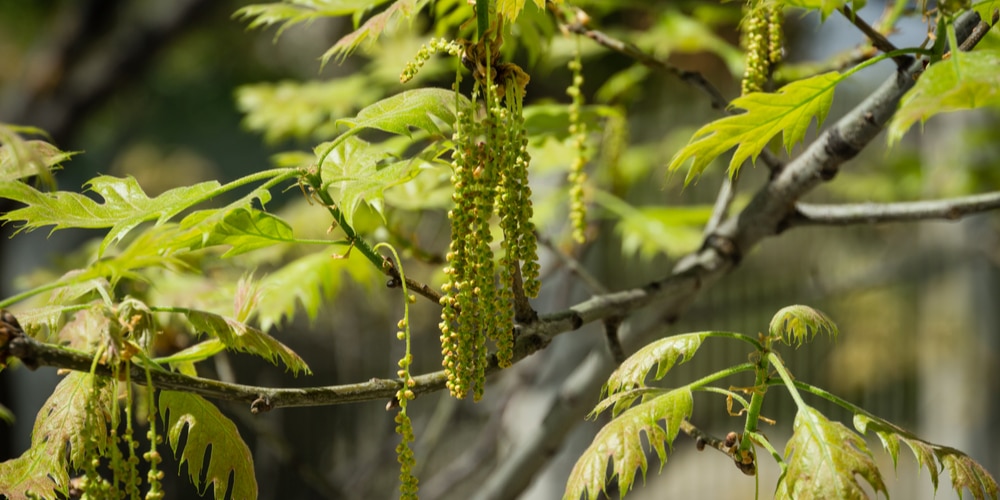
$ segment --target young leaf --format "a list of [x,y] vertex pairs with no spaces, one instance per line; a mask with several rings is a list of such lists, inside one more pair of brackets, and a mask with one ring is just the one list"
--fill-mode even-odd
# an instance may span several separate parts
[[998,484],[982,466],[960,451],[952,448],[938,447],[935,451],[935,455],[947,471],[952,480],[953,489],[961,495],[966,487],[977,500],[997,499],[998,493]]
[[[4,486],[3,492],[9,500],[33,498],[57,498],[56,491],[66,494],[69,483],[68,469],[82,465],[91,448],[103,453],[109,444],[107,422],[110,405],[110,391],[101,389],[94,391],[94,377],[87,373],[71,372],[57,386],[37,415],[33,429],[30,449],[20,457],[0,463],[0,485]],[[92,398],[97,398],[96,406],[103,411],[88,411],[95,406],[87,403]]]
[[989,106],[1000,107],[1000,74],[996,71],[1000,62],[1000,50],[993,49],[968,52],[952,52],[953,59],[943,60],[929,67],[913,87],[901,99],[900,106],[889,125],[887,138],[890,145],[896,143],[912,125],[918,121],[922,123],[936,114]]
[[47,174],[53,168],[75,155],[75,152],[63,152],[51,144],[41,140],[19,141],[5,140],[0,149],[0,182],[8,182],[31,176]]
[[851,2],[853,10],[857,11],[865,5],[865,0],[781,0],[785,5],[790,6],[803,8],[809,10],[818,10],[821,14],[821,18],[825,20],[831,13]]
[[[233,422],[222,414],[217,407],[200,396],[183,392],[163,390],[159,396],[159,410],[166,427],[168,441],[176,457],[184,428],[187,427],[186,443],[180,455],[179,465],[188,464],[188,473],[191,481],[203,496],[209,484],[213,485],[215,498],[221,500],[227,498],[228,484],[231,472],[234,476],[231,498],[249,499],[257,497],[257,484],[254,472],[252,455]],[[211,453],[206,465],[205,457],[210,445]]]
[[296,304],[300,303],[310,319],[315,318],[323,302],[332,299],[342,286],[344,273],[349,273],[354,280],[362,283],[371,282],[375,277],[375,270],[371,265],[363,264],[351,259],[365,259],[357,252],[344,258],[338,258],[327,252],[318,252],[298,259],[262,279],[260,284],[263,295],[257,308],[257,317],[263,331],[287,318],[292,318],[296,310]]
[[336,120],[355,112],[361,107],[376,101],[381,96],[383,90],[380,85],[374,85],[366,73],[359,73],[327,81],[322,81],[262,83],[241,86],[237,89],[236,97],[239,108],[245,115],[242,125],[251,130],[264,133],[265,141],[271,143],[290,138],[307,138],[311,136],[332,137],[336,130]]
[[43,193],[21,182],[0,182],[0,198],[8,198],[27,205],[4,214],[0,218],[10,221],[20,220],[25,222],[18,230],[30,230],[51,225],[54,230],[72,227],[83,228],[111,228],[101,245],[99,253],[103,253],[108,246],[117,242],[140,223],[153,220],[158,224],[162,224],[185,209],[207,198],[221,186],[217,181],[210,181],[169,190],[154,198],[149,198],[133,177],[119,178],[108,176],[98,176],[85,185],[104,200],[102,204],[82,194],[70,192]]
[[[527,0],[497,0],[496,5],[497,15],[503,15],[510,22],[514,22],[522,11]],[[540,9],[545,9],[545,0],[533,0],[534,4]]]
[[[350,137],[341,142],[325,159],[321,167],[324,183],[340,188],[339,206],[348,224],[353,224],[353,215],[364,200],[381,213],[380,202],[386,189],[412,180],[429,163],[419,158],[398,160],[388,151],[380,145],[374,145],[355,137]],[[319,145],[318,150],[326,149],[327,145]]]
[[372,44],[387,27],[388,23],[396,17],[401,15],[404,19],[409,19],[414,13],[426,4],[428,0],[421,0],[418,7],[418,0],[397,0],[382,12],[371,17],[358,29],[342,38],[323,54],[321,61],[324,66],[333,56],[338,56],[342,59],[347,57],[352,52],[366,39]]
[[780,340],[789,345],[793,343],[800,347],[804,342],[811,341],[818,333],[824,333],[835,339],[839,335],[839,331],[833,321],[820,311],[804,305],[793,305],[782,308],[774,315],[769,326],[769,333],[772,338]]
[[670,336],[647,345],[636,352],[623,362],[611,375],[605,387],[606,393],[610,396],[620,391],[642,386],[647,375],[654,365],[658,367],[653,380],[662,379],[666,374],[679,360],[683,363],[691,359],[709,333],[704,332]]
[[864,434],[871,430],[875,433],[893,460],[894,466],[898,466],[899,441],[906,443],[913,453],[919,466],[928,470],[935,492],[938,486],[939,469],[935,461],[934,445],[928,443],[884,420],[872,418],[862,414],[854,414],[854,426],[860,433]]
[[783,143],[787,151],[803,139],[814,117],[817,121],[817,126],[821,126],[831,105],[836,85],[845,77],[834,71],[790,83],[774,93],[751,93],[738,98],[731,103],[731,107],[745,109],[745,113],[725,117],[710,123],[697,130],[689,143],[674,155],[669,165],[669,170],[676,170],[693,158],[693,163],[688,172],[685,182],[689,182],[695,178],[716,158],[733,147],[737,148],[729,164],[728,170],[731,176],[736,174],[741,164],[749,157],[753,162],[771,139],[779,133],[783,134]]
[[[226,212],[224,218],[214,225],[203,244],[204,247],[215,245],[231,245],[231,248],[222,255],[223,259],[279,243],[292,243],[296,241],[290,225],[275,215],[255,209],[237,208]],[[185,225],[192,221],[193,214],[183,221]]]
[[804,405],[797,413],[793,426],[793,436],[786,446],[785,457],[787,468],[779,479],[775,497],[783,499],[822,498],[855,499],[868,498],[857,477],[863,478],[878,493],[889,494],[864,439],[838,422],[832,422],[815,409]]
[[463,109],[468,110],[472,104],[462,95],[456,100],[455,91],[437,88],[422,88],[402,92],[379,101],[364,108],[354,118],[338,120],[355,130],[367,128],[381,130],[399,135],[410,136],[413,128],[424,130],[432,134],[440,135],[455,122],[456,102]]
[[301,371],[311,375],[311,371],[305,361],[289,348],[269,335],[260,330],[233,319],[202,311],[191,311],[186,315],[196,330],[206,332],[217,337],[230,349],[257,355],[268,360],[276,366],[279,359],[296,375]]
[[336,17],[362,13],[375,7],[388,0],[286,0],[281,3],[256,4],[242,7],[233,14],[233,18],[241,18],[249,21],[248,28],[252,29],[260,27],[265,27],[280,23],[282,24],[277,33],[276,38],[281,35],[283,31],[297,24],[314,20],[321,17]]
[[606,492],[608,462],[610,458],[612,467],[612,479],[617,476],[617,482],[620,493],[623,497],[632,487],[637,469],[641,470],[644,478],[648,467],[646,452],[641,434],[644,433],[651,449],[656,452],[662,467],[667,461],[666,445],[671,446],[679,431],[682,419],[689,418],[693,410],[693,397],[689,388],[683,387],[653,398],[625,411],[602,428],[574,466],[567,483],[564,500],[578,500],[582,495],[589,500],[598,498],[601,492]]

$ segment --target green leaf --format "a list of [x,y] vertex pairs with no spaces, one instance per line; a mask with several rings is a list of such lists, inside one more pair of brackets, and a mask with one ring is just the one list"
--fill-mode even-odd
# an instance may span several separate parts
[[839,73],[834,71],[790,83],[774,93],[752,93],[739,97],[731,103],[731,107],[745,109],[745,113],[728,116],[707,124],[696,131],[687,145],[675,154],[669,165],[669,170],[674,171],[693,158],[693,163],[688,172],[685,182],[689,182],[698,176],[715,159],[733,147],[737,148],[729,164],[728,171],[731,176],[735,175],[743,162],[749,158],[754,161],[775,135],[782,132],[784,147],[788,150],[803,139],[814,117],[817,121],[817,126],[821,126],[830,108],[836,85],[845,78]]
[[77,152],[63,152],[50,143],[40,140],[16,141],[6,138],[0,149],[0,182],[8,182],[36,175],[47,175],[50,170],[71,158]]
[[642,433],[644,433],[650,450],[655,451],[662,467],[668,459],[664,444],[671,446],[679,431],[682,420],[689,417],[693,410],[693,397],[689,388],[683,387],[653,398],[625,411],[602,428],[574,466],[567,483],[564,500],[577,500],[583,495],[588,499],[597,499],[602,491],[606,493],[607,466],[610,459],[612,467],[612,480],[616,475],[620,494],[624,497],[634,484],[636,469],[641,470],[644,479],[648,466],[646,455],[647,448],[643,443]]
[[[186,442],[180,456],[179,465],[183,466],[187,461],[189,478],[203,496],[210,484],[214,486],[214,497],[219,500],[226,499],[230,474],[235,475],[230,498],[249,499],[257,498],[257,484],[254,472],[252,455],[233,422],[222,414],[215,405],[197,395],[175,391],[163,390],[159,396],[159,410],[166,426],[168,441],[176,458],[182,433],[187,427]],[[210,445],[211,453],[206,465],[205,458]]]
[[862,478],[878,493],[884,493],[888,498],[888,493],[878,468],[863,438],[838,422],[830,421],[818,411],[808,406],[802,406],[797,413],[793,426],[793,436],[786,446],[785,457],[787,468],[779,479],[775,497],[783,499],[826,498],[849,499],[864,499],[869,498],[858,478]]
[[413,14],[426,4],[428,0],[421,0],[418,4],[418,0],[396,0],[393,4],[380,13],[373,16],[369,19],[358,29],[342,38],[323,54],[321,59],[323,66],[333,57],[345,58],[357,48],[363,41],[367,40],[372,44],[385,31],[390,22],[395,20],[399,15],[404,19],[412,18]]
[[361,107],[376,101],[382,94],[383,89],[378,85],[374,85],[367,75],[359,73],[347,77],[324,81],[262,83],[242,86],[237,89],[236,95],[238,107],[245,115],[242,125],[251,130],[264,133],[265,140],[270,143],[291,138],[307,138],[311,136],[328,137],[335,135],[337,120],[357,111]]
[[149,198],[133,177],[120,178],[109,176],[98,176],[85,185],[104,200],[102,204],[82,194],[69,192],[43,193],[21,182],[0,182],[0,198],[8,198],[27,205],[4,214],[2,220],[25,222],[18,230],[30,230],[51,225],[54,230],[72,227],[81,228],[111,228],[100,247],[100,255],[110,245],[119,241],[130,231],[142,222],[153,220],[159,225],[191,206],[206,199],[221,186],[218,182],[212,181],[171,189],[154,198]]
[[774,315],[769,326],[769,333],[772,338],[780,340],[789,345],[801,346],[804,342],[811,341],[818,333],[824,333],[835,339],[839,335],[839,331],[833,321],[823,313],[808,306],[800,305],[791,305],[783,308]]
[[856,12],[862,8],[867,3],[863,0],[782,0],[782,3],[788,6],[798,7],[811,10],[818,10],[821,14],[821,18],[825,20],[832,12],[839,9],[850,2],[852,9]]
[[232,245],[230,249],[223,254],[224,258],[233,256],[280,243],[293,243],[297,241],[289,224],[275,215],[255,209],[239,208],[228,211],[225,215],[212,229],[203,246],[220,245]]
[[1000,50],[982,50],[969,52],[953,52],[953,58],[936,63],[928,68],[913,87],[902,97],[899,108],[889,125],[887,138],[890,145],[896,143],[912,125],[918,121],[922,123],[936,114],[989,106],[996,107],[1000,106],[1000,74],[996,69],[1000,63]]
[[354,118],[338,120],[338,123],[346,124],[355,131],[363,129],[376,129],[410,137],[412,129],[420,129],[432,134],[443,135],[445,130],[449,130],[455,120],[456,104],[465,111],[471,108],[471,104],[466,97],[459,95],[456,99],[456,93],[452,90],[436,88],[422,88],[402,92],[365,107]]
[[239,321],[216,314],[200,311],[189,311],[186,316],[195,329],[218,337],[227,348],[256,355],[269,360],[273,364],[277,365],[279,358],[296,376],[301,371],[311,375],[311,371],[305,361],[289,348],[264,332]]
[[263,278],[260,283],[262,294],[257,310],[257,317],[263,331],[267,331],[274,325],[294,316],[297,304],[301,304],[310,319],[315,318],[324,302],[332,299],[343,285],[343,274],[347,273],[359,283],[371,282],[376,276],[374,267],[367,263],[358,261],[365,258],[355,251],[346,258],[340,258],[327,252],[318,252],[298,259],[286,265],[277,271]]
[[233,17],[249,21],[248,28],[252,29],[278,24],[282,24],[276,35],[276,39],[287,29],[299,23],[311,21],[323,17],[336,17],[359,14],[367,11],[383,3],[388,0],[286,0],[281,3],[255,4],[242,7],[234,13]]
[[89,451],[104,452],[109,445],[108,422],[110,407],[110,391],[103,388],[94,391],[94,377],[88,373],[72,372],[62,379],[36,416],[32,433],[31,448],[20,457],[0,463],[0,484],[4,486],[3,493],[10,500],[34,498],[57,498],[56,491],[67,494],[69,483],[68,469],[82,466],[83,462],[89,458]]
[[935,445],[926,442],[886,421],[861,414],[854,414],[854,426],[860,433],[865,434],[869,429],[875,433],[893,460],[894,466],[898,466],[899,441],[906,443],[913,453],[918,463],[918,467],[927,469],[936,492],[938,487],[939,469],[936,464],[934,451]]
[[[496,0],[496,6],[497,14],[505,17],[510,22],[515,22],[526,4],[525,0]],[[534,4],[540,9],[545,9],[545,0],[533,0]]]
[[952,480],[952,485],[955,491],[961,496],[964,489],[968,489],[976,500],[985,500],[989,498],[996,500],[998,496],[998,484],[982,466],[960,451],[952,448],[938,447],[935,451],[935,455],[947,471]]
[[224,350],[226,346],[222,341],[216,338],[203,341],[182,350],[169,356],[157,358],[152,360],[159,364],[193,363],[205,360]]
[[709,332],[683,334],[671,336],[648,344],[630,356],[611,374],[605,387],[605,393],[610,396],[622,390],[627,390],[643,386],[648,373],[653,367],[657,367],[654,380],[662,379],[677,362],[684,363],[692,358]]
[[[326,156],[321,167],[324,184],[336,187],[340,190],[339,206],[348,224],[353,226],[353,216],[364,200],[381,213],[380,203],[384,196],[384,190],[410,181],[424,168],[430,165],[420,158],[398,160],[382,145],[374,145],[355,137],[348,137]],[[317,150],[329,149],[327,144],[317,146]]]

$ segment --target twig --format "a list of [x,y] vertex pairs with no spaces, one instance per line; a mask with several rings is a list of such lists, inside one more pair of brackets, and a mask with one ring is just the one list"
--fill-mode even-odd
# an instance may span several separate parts
[[930,220],[939,219],[953,221],[968,215],[1000,208],[1000,191],[983,194],[937,200],[889,203],[871,203],[831,205],[797,203],[795,212],[787,220],[789,227],[813,225],[847,225]]
[[711,216],[705,226],[703,234],[706,238],[711,235],[726,218],[728,215],[729,209],[735,197],[735,189],[738,178],[738,173],[737,176],[727,176],[723,181],[716,199]]
[[[684,82],[701,91],[709,97],[712,107],[728,114],[733,114],[737,112],[729,107],[729,101],[722,95],[720,91],[698,72],[682,69],[643,51],[633,44],[619,40],[601,31],[588,28],[579,18],[588,16],[584,15],[571,22],[560,21],[560,26],[569,32],[585,36],[598,44],[628,57],[648,67],[666,72],[676,76]],[[761,152],[759,156],[772,170],[781,168],[782,162],[771,152],[766,149]],[[548,7],[560,20],[566,17],[562,7],[552,2],[548,2]],[[580,8],[575,8],[579,12],[583,12]]]
[[[873,28],[846,5],[844,5],[839,10],[846,18],[868,37],[874,47],[885,53],[889,53],[898,50],[883,34]],[[893,59],[899,68],[904,68],[912,63],[911,59],[904,56],[895,56]]]
[[616,365],[621,365],[627,358],[618,334],[622,322],[622,318],[618,316],[606,318],[603,322],[605,336],[607,347]]
[[981,20],[973,29],[969,36],[958,46],[961,51],[969,51],[977,45],[1000,19],[1000,10],[994,10],[990,22],[987,23],[985,20]]
[[571,273],[577,276],[590,291],[594,294],[604,294],[610,291],[575,258],[571,255],[557,247],[550,239],[541,234],[536,232],[536,239],[539,244],[547,248],[562,264]]

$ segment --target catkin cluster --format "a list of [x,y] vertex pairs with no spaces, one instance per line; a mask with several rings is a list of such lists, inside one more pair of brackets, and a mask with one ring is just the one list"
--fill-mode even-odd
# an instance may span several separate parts
[[746,53],[745,71],[741,84],[742,95],[754,92],[760,92],[770,75],[772,68],[782,60],[784,37],[782,27],[783,16],[781,6],[768,0],[760,0],[750,4],[742,25],[742,44]]
[[585,187],[587,176],[584,170],[586,163],[586,126],[580,117],[583,103],[583,95],[581,89],[583,83],[582,66],[578,41],[576,55],[570,62],[568,66],[572,74],[572,84],[567,90],[567,94],[571,97],[572,101],[569,108],[569,132],[572,138],[576,154],[571,164],[568,179],[570,194],[570,218],[573,231],[573,239],[579,243],[584,243],[586,239],[586,218]]
[[[499,366],[510,366],[513,355],[513,322],[516,290],[531,298],[538,294],[538,267],[527,170],[530,161],[522,112],[523,72],[513,71],[493,72],[494,64],[485,64],[484,80],[477,79],[472,96],[473,109],[458,110],[453,139],[455,146],[453,165],[454,207],[449,213],[452,235],[448,254],[447,283],[443,285],[441,333],[443,365],[448,375],[448,388],[455,397],[464,398],[470,390],[477,401],[482,396],[488,359],[487,338],[496,343]],[[494,261],[491,221],[495,214],[498,218],[503,239],[500,245],[502,256]]]

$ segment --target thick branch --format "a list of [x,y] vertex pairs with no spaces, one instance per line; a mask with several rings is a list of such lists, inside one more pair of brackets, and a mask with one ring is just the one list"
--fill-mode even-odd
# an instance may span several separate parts
[[789,227],[811,225],[846,225],[929,220],[933,219],[956,220],[968,215],[1000,208],[1000,191],[983,194],[937,200],[891,203],[870,203],[837,205],[797,204],[796,210],[787,221]]

